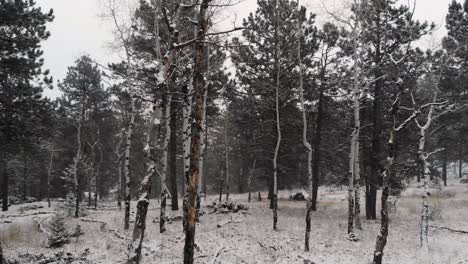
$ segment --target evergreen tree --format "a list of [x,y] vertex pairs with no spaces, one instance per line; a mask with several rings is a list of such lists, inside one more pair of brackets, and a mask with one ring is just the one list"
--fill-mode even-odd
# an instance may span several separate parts
[[69,242],[69,233],[66,226],[65,221],[65,217],[59,213],[55,213],[50,220],[50,232],[48,236],[48,243],[49,247],[51,247],[55,248],[60,247]]
[[43,113],[50,107],[48,101],[42,98],[43,87],[50,85],[52,81],[48,76],[48,71],[42,71],[43,59],[41,58],[43,53],[40,46],[41,42],[47,39],[50,35],[45,25],[53,20],[53,12],[43,13],[41,9],[37,7],[34,1],[26,0],[11,1],[1,0],[0,5],[0,58],[0,142],[2,146],[0,156],[3,178],[2,184],[3,202],[2,211],[8,210],[8,195],[9,177],[7,169],[7,162],[10,156],[15,154],[18,144],[24,144],[35,142],[41,133],[39,129],[48,115]]

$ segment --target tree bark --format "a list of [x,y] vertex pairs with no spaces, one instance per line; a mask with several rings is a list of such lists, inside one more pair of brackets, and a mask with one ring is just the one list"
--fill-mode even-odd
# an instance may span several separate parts
[[74,214],[76,218],[79,216],[79,204],[80,200],[79,198],[81,195],[79,185],[78,172],[78,168],[79,162],[81,158],[81,134],[82,124],[84,116],[85,106],[82,98],[80,113],[77,129],[77,139],[78,145],[75,157],[74,164],[74,168],[73,173],[74,177],[75,199],[75,212]]
[[228,110],[226,110],[225,117],[225,129],[224,133],[225,153],[225,165],[226,185],[226,201],[228,201],[229,200],[230,188],[229,165],[229,142],[228,138],[229,120],[229,115]]
[[175,211],[179,209],[178,205],[177,176],[177,118],[177,111],[174,110],[177,109],[176,101],[172,100],[171,104],[171,108],[170,129],[171,133],[170,137],[169,154],[169,162],[168,160],[169,165],[171,194],[171,209]]
[[444,186],[447,186],[447,176],[448,158],[448,154],[447,145],[445,145],[445,147],[443,155],[443,159],[442,176],[444,184]]
[[219,183],[219,203],[223,202],[222,201],[222,198],[224,182],[224,170],[222,169],[220,170]]
[[167,197],[169,193],[167,186],[167,179],[168,157],[168,150],[171,133],[171,129],[170,125],[171,121],[171,107],[172,95],[167,91],[165,106],[165,128],[166,128],[164,141],[163,146],[162,168],[161,177],[161,199],[160,222],[160,234],[166,231],[165,224],[166,216],[165,214]]
[[129,229],[130,211],[130,200],[131,202],[130,189],[131,180],[130,175],[130,153],[132,137],[133,128],[135,123],[135,98],[131,98],[131,106],[130,123],[129,123],[126,135],[126,139],[124,159],[124,166],[125,188],[125,192],[124,196],[125,198],[124,202],[125,206],[124,219],[124,228],[125,230]]
[[50,158],[48,170],[47,175],[47,201],[49,209],[51,207],[50,194],[50,180],[53,166],[54,152],[52,149],[50,152]]
[[3,169],[3,173],[2,171],[3,176],[2,183],[2,196],[3,194],[2,201],[2,211],[8,211],[8,201],[9,183],[9,179],[8,170],[7,166],[8,166],[6,159],[6,157],[4,161],[2,161]]
[[463,142],[464,141],[460,140],[459,149],[459,159],[458,164],[459,162],[458,169],[459,178],[463,178]]
[[147,172],[141,184],[141,194],[137,204],[137,209],[135,223],[131,242],[128,247],[128,257],[127,264],[136,264],[140,263],[142,246],[146,224],[146,218],[148,210],[150,196],[151,192],[152,180],[156,173],[156,164],[154,156],[155,147],[157,146],[159,125],[161,124],[162,111],[157,101],[153,106],[153,112],[151,116],[146,144],[144,149],[145,155],[145,165]]
[[280,74],[280,46],[277,41],[276,48],[277,48],[276,53],[276,72],[277,70],[276,76],[275,99],[276,125],[277,135],[277,140],[274,154],[273,163],[273,195],[272,199],[273,207],[273,229],[277,232],[278,208],[278,169],[277,162],[281,140],[280,114],[279,105],[279,96]]
[[[301,50],[301,42],[302,34],[299,33],[297,52],[297,57],[299,64],[299,85],[300,101],[302,113],[303,133],[302,142],[306,150],[307,154],[307,175],[309,187],[308,190],[308,198],[306,206],[306,218],[305,241],[305,251],[310,251],[309,243],[310,239],[311,219],[311,213],[316,207],[317,196],[314,190],[317,191],[318,187],[318,180],[317,178],[314,185],[314,175],[312,165],[312,148],[307,138],[307,120],[304,99],[303,76],[303,70]],[[314,143],[320,143],[320,136],[315,138]],[[298,22],[298,32],[301,32],[301,27]],[[319,168],[314,166],[315,172],[317,172]],[[321,126],[318,121],[317,127]],[[319,161],[314,159],[317,163]],[[298,3],[298,7],[300,6]]]
[[203,129],[204,95],[205,84],[206,56],[206,48],[203,42],[204,41],[208,23],[207,12],[211,0],[203,0],[201,3],[198,16],[197,31],[197,39],[200,40],[195,43],[194,56],[194,62],[193,85],[194,95],[192,109],[192,114],[194,118],[191,129],[190,160],[190,173],[186,175],[185,183],[186,185],[184,199],[184,212],[185,224],[184,229],[185,233],[184,258],[184,264],[193,264],[194,260],[195,233],[196,231],[196,205],[198,193],[198,181],[200,165],[200,154],[201,134]]
[[253,178],[255,173],[256,167],[256,158],[254,158],[253,164],[251,169],[250,170],[249,175],[247,181],[248,199],[249,204],[251,201],[251,186]]

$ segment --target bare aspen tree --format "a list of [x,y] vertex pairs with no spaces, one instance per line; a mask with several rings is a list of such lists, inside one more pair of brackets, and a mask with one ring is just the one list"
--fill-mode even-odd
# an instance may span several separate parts
[[[312,204],[313,190],[312,164],[312,149],[311,145],[308,141],[307,136],[307,119],[305,106],[304,99],[303,76],[303,70],[301,48],[302,28],[298,19],[298,38],[297,57],[299,65],[299,88],[301,109],[302,113],[303,133],[303,144],[306,149],[307,153],[307,164],[308,194],[308,198],[306,206],[306,219],[305,242],[305,251],[310,251],[309,245],[311,225]],[[300,9],[300,4],[299,0],[298,1],[298,9]]]
[[360,104],[359,100],[361,94],[359,77],[360,79],[359,50],[359,37],[360,15],[361,5],[360,1],[353,1],[356,9],[356,15],[354,24],[352,28],[353,40],[353,68],[354,74],[353,79],[353,101],[354,123],[353,131],[351,136],[350,149],[350,153],[348,187],[348,240],[357,241],[358,239],[354,230],[355,224],[360,230],[361,226],[359,215],[360,213],[360,185],[359,187],[360,175],[359,152],[360,146],[359,142],[360,130]]
[[273,164],[273,191],[272,200],[273,222],[273,229],[277,232],[278,208],[278,168],[277,163],[281,141],[280,113],[279,104],[280,73],[281,69],[280,63],[281,61],[281,49],[279,41],[280,36],[279,35],[278,29],[280,21],[279,22],[278,5],[278,1],[275,1],[275,18],[276,22],[275,29],[274,33],[276,41],[275,63],[276,71],[275,99],[276,130],[277,134],[277,140],[274,153]]
[[130,192],[130,186],[131,182],[130,173],[130,152],[131,144],[133,129],[135,122],[135,102],[136,104],[134,97],[131,100],[131,107],[130,122],[128,126],[126,134],[124,158],[124,175],[125,179],[124,198],[125,209],[124,218],[124,229],[129,229],[130,211],[130,203],[131,199]]
[[[415,106],[414,110],[416,116],[421,110],[421,109],[428,106],[429,110],[425,119],[425,123],[420,122],[417,117],[414,120],[416,124],[419,129],[419,133],[418,156],[422,165],[423,169],[423,183],[424,193],[422,197],[421,221],[420,226],[420,243],[422,248],[427,251],[428,249],[429,208],[428,199],[430,195],[429,186],[430,173],[429,166],[428,158],[432,155],[444,149],[439,149],[433,152],[428,153],[425,151],[426,147],[427,131],[430,127],[433,122],[434,118],[434,109],[436,105],[445,104],[445,102],[437,103],[437,92],[435,92],[433,102],[422,106],[418,110]],[[412,96],[412,99],[414,107],[416,104],[413,94]]]
[[124,212],[124,228],[125,230],[129,229],[130,213],[130,203],[131,199],[130,192],[130,186],[131,182],[130,173],[130,157],[133,129],[135,124],[136,112],[136,92],[133,86],[132,80],[134,73],[134,67],[132,61],[131,49],[133,36],[133,27],[131,26],[126,31],[118,21],[117,10],[116,3],[112,0],[108,0],[107,7],[117,32],[117,36],[124,50],[126,62],[126,73],[125,80],[131,100],[130,109],[130,119],[125,135],[126,133],[123,160],[125,184],[124,191],[124,203],[125,207]]

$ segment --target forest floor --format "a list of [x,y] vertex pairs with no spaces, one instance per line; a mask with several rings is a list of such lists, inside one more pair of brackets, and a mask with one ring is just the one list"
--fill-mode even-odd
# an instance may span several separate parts
[[[304,253],[305,202],[287,200],[288,195],[296,191],[280,191],[278,232],[272,231],[272,213],[267,199],[246,203],[247,194],[231,196],[233,201],[248,205],[249,210],[228,214],[209,213],[214,210],[203,206],[203,210],[206,214],[202,216],[196,230],[196,263],[288,263],[324,263],[328,264],[341,263],[371,263],[375,242],[380,226],[380,220],[365,220],[365,214],[361,214],[363,230],[357,230],[359,241],[353,242],[346,239],[347,221],[347,194],[345,190],[324,188],[320,191],[319,208],[312,216],[311,249],[309,253]],[[49,209],[44,201],[39,203],[44,208],[22,212],[21,205],[12,206],[9,211],[0,213],[0,237],[5,255],[11,259],[25,253],[34,254],[53,254],[61,251],[70,252],[77,255],[89,250],[87,257],[92,263],[123,263],[126,258],[127,239],[132,232],[123,230],[123,210],[119,210],[114,204],[101,204],[97,210],[89,210],[88,215],[79,219],[67,218],[67,225],[71,230],[79,223],[85,233],[77,239],[72,238],[70,243],[59,249],[47,248],[47,235],[38,229],[37,223],[42,222],[45,230],[53,208]],[[420,248],[419,239],[421,200],[422,188],[413,183],[398,199],[396,212],[391,213],[390,230],[384,256],[384,263],[393,264],[429,263],[440,264],[468,264],[468,234],[453,232],[447,229],[431,227],[429,231],[429,251],[426,255]],[[143,263],[182,263],[182,255],[184,240],[181,221],[177,220],[167,224],[167,231],[160,235],[158,219],[159,212],[157,199],[151,201],[143,252]],[[456,179],[441,191],[433,190],[430,202],[433,213],[430,225],[468,231],[468,185],[460,185]],[[209,196],[204,204],[209,204],[217,200],[217,196]],[[168,209],[170,218],[181,214],[180,210],[175,212]],[[87,220],[103,221],[107,223],[104,228],[99,222],[82,221]],[[132,213],[135,208],[136,202],[132,202]],[[45,214],[29,215],[38,212],[45,212]]]

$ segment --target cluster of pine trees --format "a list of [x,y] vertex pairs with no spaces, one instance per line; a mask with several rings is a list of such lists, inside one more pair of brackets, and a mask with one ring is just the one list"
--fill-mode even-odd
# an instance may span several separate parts
[[[401,6],[394,0],[353,0],[347,17],[338,17],[319,26],[316,16],[295,0],[258,0],[257,10],[245,19],[242,26],[222,32],[216,31],[213,23],[219,9],[229,3],[207,0],[162,0],[140,1],[127,22],[123,24],[114,1],[107,1],[108,14],[114,25],[119,51],[125,59],[120,63],[99,66],[89,55],[78,58],[58,85],[60,96],[53,100],[43,97],[42,90],[53,87],[52,79],[43,67],[41,43],[51,35],[45,27],[54,19],[52,11],[44,12],[31,1],[0,0],[0,148],[2,207],[6,212],[12,197],[46,199],[75,195],[75,217],[79,216],[80,204],[97,207],[100,199],[112,198],[125,203],[124,226],[129,229],[130,201],[139,197],[130,259],[139,262],[149,200],[159,196],[161,204],[160,231],[164,232],[165,207],[169,198],[172,210],[179,210],[178,197],[183,193],[184,229],[187,236],[184,255],[187,263],[193,263],[196,208],[200,206],[200,197],[217,192],[249,192],[268,189],[274,216],[274,230],[277,226],[278,190],[302,187],[308,190],[306,248],[309,248],[310,215],[318,206],[318,189],[324,185],[347,185],[349,196],[349,238],[358,239],[354,228],[360,228],[360,192],[364,190],[366,219],[377,219],[377,191],[382,190],[381,232],[377,239],[373,263],[381,263],[388,232],[387,197],[402,190],[406,182],[415,178],[427,187],[429,181],[440,181],[446,184],[449,163],[458,163],[458,174],[462,178],[466,139],[468,46],[468,3],[451,2],[446,20],[448,32],[439,48],[424,50],[418,47],[418,41],[433,31],[435,26],[414,19],[412,7]],[[242,32],[233,37],[228,33]]]

